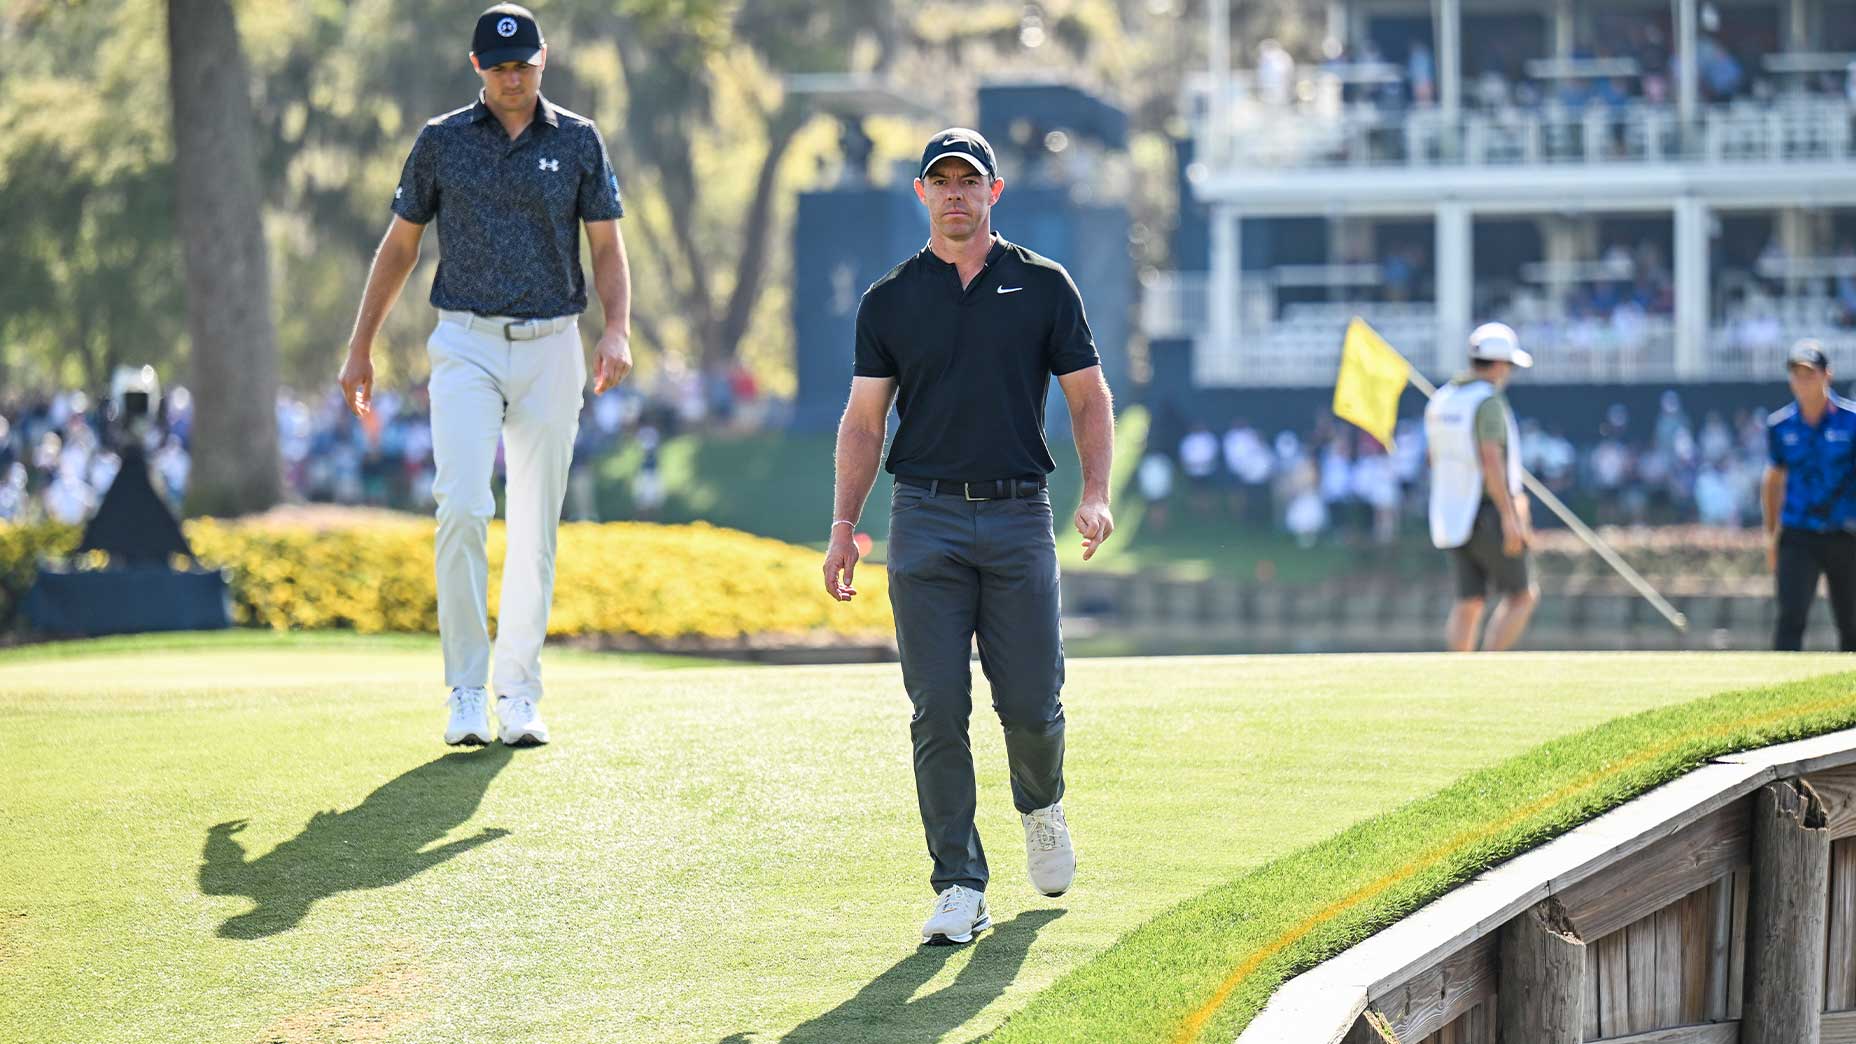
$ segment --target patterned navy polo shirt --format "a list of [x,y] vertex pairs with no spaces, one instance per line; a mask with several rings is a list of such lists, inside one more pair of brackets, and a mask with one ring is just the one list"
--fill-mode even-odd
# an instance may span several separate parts
[[437,217],[440,260],[429,299],[435,307],[492,316],[550,318],[585,311],[587,298],[579,251],[579,223],[622,218],[623,211],[618,183],[601,136],[592,121],[540,98],[537,117],[513,142],[480,96],[476,103],[432,119],[422,129],[405,164],[391,209],[402,218],[422,226]]
[[1833,393],[1817,426],[1806,423],[1795,402],[1771,414],[1767,420],[1769,460],[1774,467],[1785,469],[1786,479],[1780,521],[1782,527],[1822,533],[1856,527],[1856,402]]

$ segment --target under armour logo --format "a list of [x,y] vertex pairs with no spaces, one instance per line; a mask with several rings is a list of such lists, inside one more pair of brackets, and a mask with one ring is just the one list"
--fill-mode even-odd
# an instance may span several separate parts
[[513,36],[517,31],[518,27],[516,22],[513,18],[507,17],[500,19],[496,26],[496,30],[499,36],[506,38]]
[[560,168],[560,161],[557,159],[549,159],[543,158],[539,160],[538,169],[544,171],[553,171],[558,172]]

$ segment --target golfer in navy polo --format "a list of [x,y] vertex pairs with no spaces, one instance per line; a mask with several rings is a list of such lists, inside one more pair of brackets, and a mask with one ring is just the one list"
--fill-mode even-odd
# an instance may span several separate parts
[[[539,91],[548,49],[533,16],[523,7],[499,3],[477,19],[470,58],[484,86],[475,103],[432,119],[420,131],[393,196],[393,218],[374,260],[339,381],[354,413],[367,413],[373,383],[372,342],[418,259],[423,230],[436,218],[441,254],[430,298],[440,317],[428,344],[438,526],[435,547],[438,616],[450,713],[443,739],[450,744],[482,745],[491,740],[486,684],[494,684],[498,737],[509,746],[531,746],[549,741],[537,706],[542,696],[540,662],[552,595],[556,536],[587,374],[577,318],[588,302],[578,235],[584,223],[605,324],[595,351],[595,394],[613,387],[630,372],[628,267],[616,220],[623,215],[618,186],[601,136],[590,120],[550,103]],[[496,509],[490,483],[499,439],[505,448],[507,543],[493,664],[487,622],[487,524]]]
[[1064,812],[1063,652],[1059,624],[1059,580],[1046,476],[1055,468],[1042,429],[1050,378],[1057,377],[1069,404],[1084,480],[1084,495],[1073,520],[1088,559],[1114,529],[1108,503],[1113,421],[1110,396],[1077,289],[1063,266],[994,234],[990,215],[1004,188],[991,147],[976,131],[952,127],[927,143],[914,187],[930,218],[929,243],[865,291],[858,314],[852,388],[838,436],[834,512],[823,580],[833,598],[851,600],[858,553],[852,533],[874,482],[892,402],[901,420],[885,464],[894,477],[887,565],[904,684],[913,706],[911,726],[917,792],[937,896],[921,935],[930,944],[965,943],[991,924],[984,896],[990,872],[975,824],[975,779],[968,732],[971,703],[970,649],[976,644],[1004,732],[1013,798],[1024,828],[1030,881],[1038,892],[1058,896],[1071,887],[1076,861]]
[[1775,576],[1777,608],[1774,649],[1799,651],[1821,575],[1826,580],[1841,651],[1856,651],[1856,487],[1856,402],[1833,393],[1829,359],[1816,340],[1803,340],[1788,353],[1788,376],[1795,401],[1770,415],[1767,422],[1769,462],[1762,485],[1762,509],[1768,564]]

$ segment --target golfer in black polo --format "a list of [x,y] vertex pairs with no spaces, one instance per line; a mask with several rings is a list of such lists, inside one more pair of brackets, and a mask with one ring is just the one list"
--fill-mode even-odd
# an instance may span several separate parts
[[1071,886],[1076,861],[1063,811],[1064,667],[1059,621],[1059,578],[1046,476],[1055,468],[1042,431],[1050,377],[1057,376],[1068,401],[1084,477],[1084,495],[1073,520],[1088,559],[1114,529],[1108,503],[1113,423],[1110,397],[1077,289],[1062,266],[993,234],[989,215],[1004,189],[990,145],[975,131],[954,127],[935,136],[925,149],[914,189],[928,211],[931,233],[927,246],[868,288],[858,311],[853,384],[838,436],[835,505],[823,577],[829,594],[845,602],[855,596],[853,530],[875,478],[892,402],[901,420],[885,466],[895,476],[887,566],[904,682],[913,705],[912,732],[917,793],[938,897],[922,934],[929,944],[964,943],[991,924],[984,896],[989,870],[975,825],[975,777],[967,729],[971,708],[969,653],[975,639],[1005,736],[1014,801],[1024,825],[1031,882],[1044,895],[1060,895]]

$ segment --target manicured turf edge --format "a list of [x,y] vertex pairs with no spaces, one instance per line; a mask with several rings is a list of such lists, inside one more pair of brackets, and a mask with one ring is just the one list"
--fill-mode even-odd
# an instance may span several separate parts
[[[1551,742],[1460,780],[1444,790],[1247,873],[1151,920],[1050,987],[988,1039],[995,1044],[1028,1044],[1047,1041],[1230,1041],[1250,1022],[1279,984],[1358,942],[1485,870],[1705,763],[1710,758],[1856,726],[1856,671],[1724,694],[1624,717]],[[1284,780],[1281,801],[1296,801],[1295,780]]]
[[[423,651],[439,654],[440,644],[436,635],[391,632],[362,635],[350,630],[302,631],[280,632],[265,628],[236,627],[214,631],[160,632],[26,643],[0,648],[0,664],[96,658],[102,656],[160,653],[258,651],[301,649],[356,653]],[[630,668],[707,667],[758,667],[751,661],[726,660],[695,654],[647,652],[604,652],[550,644],[544,652],[551,662],[560,657],[595,657]]]

